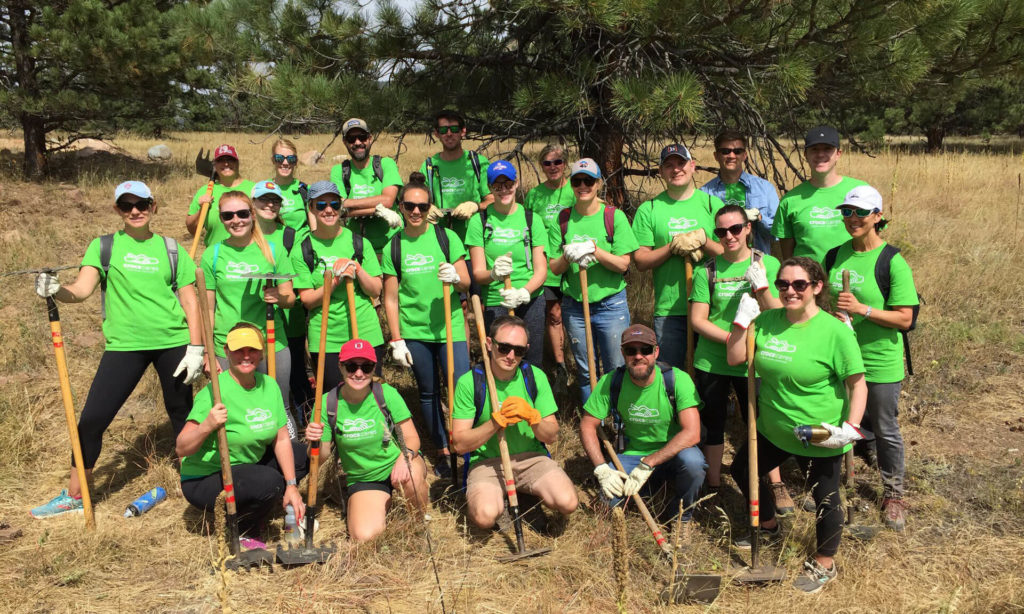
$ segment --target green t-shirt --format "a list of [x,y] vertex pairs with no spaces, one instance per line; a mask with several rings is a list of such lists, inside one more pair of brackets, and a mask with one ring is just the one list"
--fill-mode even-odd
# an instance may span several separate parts
[[[572,207],[575,203],[575,196],[568,182],[558,189],[552,189],[542,183],[530,190],[526,195],[524,204],[526,208],[543,217],[545,229],[549,229],[553,226],[558,227],[558,215],[562,209]],[[555,275],[549,268],[547,278],[543,286],[561,288],[562,275]]]
[[[361,169],[350,163],[351,174],[350,179],[351,193],[348,192],[343,181],[343,163],[333,166],[330,172],[330,179],[340,189],[342,199],[359,199],[381,195],[385,187],[401,186],[402,182],[396,162],[391,157],[380,157],[382,179],[377,179],[373,169],[372,159],[368,157],[366,166]],[[382,218],[372,215],[352,218],[347,220],[347,227],[354,233],[361,234],[370,242],[375,252],[380,253],[392,230]],[[393,203],[385,203],[386,206]]]
[[[169,258],[163,236],[155,235],[143,241],[136,240],[122,230],[114,234],[109,265],[105,302],[106,318],[102,325],[107,351],[131,351],[170,348],[188,344],[190,339],[184,312],[178,297],[171,291],[171,274]],[[179,244],[178,249],[177,287],[181,289],[195,282],[195,265],[188,256],[188,251]],[[93,266],[103,276],[100,254],[100,239],[96,238],[89,244],[80,266]]]
[[[328,393],[323,394],[322,417],[324,425],[323,441],[327,442],[338,439],[337,450],[343,467],[346,473],[349,486],[356,483],[385,480],[389,478],[394,464],[400,454],[396,436],[391,433],[388,442],[384,446],[384,435],[388,425],[371,392],[359,405],[353,405],[345,400],[339,392],[337,417],[335,430],[332,434],[327,415]],[[411,418],[411,414],[403,398],[396,389],[387,383],[382,383],[384,399],[396,428],[402,422]]]
[[[430,158],[434,172],[428,172],[426,160],[418,170],[426,176],[428,185],[433,193],[433,201],[436,206],[447,209],[451,209],[466,201],[479,203],[490,193],[486,173],[489,162],[483,155],[464,150],[462,157],[452,161],[443,161],[438,153]],[[451,228],[464,240],[466,230],[466,221],[450,219]],[[477,155],[481,172],[478,178],[475,173],[469,155]]]
[[[708,269],[706,265],[695,267],[691,302],[709,304],[708,321],[724,331],[729,331],[742,295],[750,293],[750,284],[746,280],[727,282],[716,281],[714,288],[714,297],[710,296],[710,285],[708,281]],[[695,368],[708,373],[744,377],[747,372],[746,364],[731,366],[727,362],[725,345],[702,336],[694,352],[694,364]],[[725,278],[742,277],[750,266],[750,260],[745,260],[735,263],[730,263],[721,256],[717,256],[715,262],[717,278]],[[769,291],[773,297],[778,297],[778,292],[771,282],[776,278],[780,267],[780,261],[769,255],[763,255],[762,261],[769,284]]]
[[[701,408],[702,403],[698,396],[693,382],[688,374],[674,367],[676,404],[675,408],[671,407],[661,370],[656,365],[654,382],[644,387],[640,387],[633,383],[628,373],[624,373],[618,401],[617,410],[622,420],[626,443],[623,454],[644,456],[660,450],[669,440],[682,430],[678,420],[678,412],[693,407]],[[611,383],[615,371],[606,374],[600,379],[595,390],[584,405],[584,411],[602,421],[610,415]]]
[[[443,287],[437,276],[439,266],[445,259],[434,229],[428,226],[426,232],[414,238],[401,231],[401,277],[398,288],[400,333],[402,338],[436,343],[445,341]],[[451,290],[452,311],[451,316],[453,341],[465,341],[464,319],[457,291],[452,285]],[[454,231],[444,228],[448,238],[450,259],[453,263],[466,256],[466,250]],[[397,272],[390,247],[383,250],[382,270],[385,275],[395,276]]]
[[[270,242],[274,265],[268,261],[255,241],[241,249],[222,242],[213,245],[202,254],[201,263],[206,282],[207,290],[216,292],[214,334],[216,355],[224,357],[224,343],[231,328],[240,321],[247,321],[259,327],[266,334],[266,304],[263,299],[264,281],[241,277],[245,274],[272,274],[288,275],[294,273],[292,263],[278,244]],[[285,331],[281,310],[275,308],[275,331]],[[276,335],[274,350],[279,351],[287,348],[286,335]]]
[[308,219],[306,211],[306,206],[300,193],[300,187],[306,185],[297,180],[294,180],[286,186],[278,184],[283,196],[282,206],[280,210],[280,215],[285,225],[294,228],[308,232]]
[[725,184],[725,198],[724,203],[737,205],[745,208],[746,198],[746,188],[741,182],[737,181],[735,183]]
[[[672,200],[666,190],[650,201],[643,202],[638,209],[633,222],[633,230],[639,245],[658,248],[670,243],[674,235],[703,229],[709,240],[715,240],[713,233],[715,226],[714,215],[724,205],[720,199],[699,190],[695,190],[688,199],[681,201]],[[655,296],[654,316],[686,315],[688,311],[685,293],[685,262],[682,256],[670,255],[667,260],[653,271],[653,284]]]
[[[533,248],[539,246],[546,248],[546,229],[540,216],[532,213],[533,218],[527,242],[527,210],[521,205],[517,204],[508,216],[499,213],[493,205],[487,209],[487,221],[488,229],[484,229],[481,215],[474,215],[469,221],[466,236],[466,247],[483,247],[485,251],[486,268],[491,269],[496,258],[507,253],[512,253],[513,267],[511,276],[512,286],[516,288],[524,287],[533,275]],[[502,301],[500,290],[504,287],[503,283],[493,282],[484,286],[484,306],[499,306]],[[530,296],[536,296],[543,292],[542,288],[538,288]]]
[[[286,416],[280,389],[273,379],[261,373],[254,373],[257,382],[252,389],[246,389],[236,382],[228,370],[218,375],[222,402],[227,408],[227,421],[225,425],[231,465],[254,464],[261,460],[275,440],[280,429],[286,425]],[[217,437],[215,431],[205,439],[197,452],[181,459],[181,480],[205,477],[220,472],[220,456],[217,449]],[[187,420],[202,423],[208,415],[213,405],[212,385],[208,384],[196,396]]]
[[[857,252],[852,249],[852,241],[839,247],[835,264],[830,273],[830,280],[834,294],[838,295],[842,288],[842,269],[851,270],[850,281],[851,291],[860,302],[877,310],[890,309],[894,306],[914,306],[920,304],[910,267],[900,253],[896,254],[890,262],[890,293],[888,301],[884,300],[874,274],[876,262],[885,244],[866,252]],[[897,329],[879,325],[858,314],[852,314],[852,321],[866,371],[865,380],[872,383],[893,383],[904,380],[904,357],[903,338]]]
[[[612,206],[605,204],[596,213],[584,216],[574,209],[570,212],[564,242],[562,236],[560,227],[557,222],[547,229],[548,235],[548,258],[555,259],[562,257],[563,244],[593,240],[601,248],[615,255],[632,254],[639,246],[625,214],[616,208],[614,215],[612,243],[609,243],[604,222],[604,207]],[[625,289],[625,279],[622,274],[608,269],[599,263],[594,263],[587,269],[588,279],[588,299],[592,304]],[[578,264],[570,263],[562,282],[562,291],[577,301],[582,302]]]
[[[278,310],[283,318],[286,338],[304,337],[306,333],[306,312],[300,301],[296,299],[295,305],[289,309]],[[268,241],[275,244],[274,253],[286,254],[291,263],[291,252],[301,252],[301,242],[309,233],[308,226],[303,226],[295,229],[294,239],[291,247],[291,251],[287,250],[284,244],[284,227],[279,225],[274,232],[266,236]]]
[[782,198],[772,225],[772,234],[779,239],[795,239],[794,256],[807,256],[821,263],[827,250],[847,241],[849,237],[842,220],[841,212],[836,208],[843,200],[849,191],[858,185],[868,185],[863,181],[844,176],[837,185],[827,188],[816,188],[807,180],[785,194]]
[[854,333],[835,317],[822,310],[806,322],[794,325],[787,320],[785,308],[763,311],[756,320],[756,341],[755,362],[761,380],[757,428],[772,444],[791,454],[816,457],[829,457],[844,453],[848,448],[832,449],[815,446],[804,447],[794,435],[794,427],[801,425],[818,425],[823,422],[838,426],[849,417],[849,409],[844,380],[851,376],[865,371]]
[[[205,231],[203,242],[204,246],[209,246],[229,238],[229,234],[220,218],[218,210],[219,200],[224,193],[232,191],[242,192],[247,196],[251,195],[254,185],[253,181],[244,180],[234,187],[226,187],[215,181],[212,195],[213,199],[209,207],[204,227]],[[207,185],[203,184],[197,190],[191,201],[188,211],[188,215],[193,215],[200,212],[201,208],[198,200],[206,194]]]
[[[311,273],[302,259],[301,249],[293,250],[291,256],[292,263],[298,274],[294,286],[298,289],[314,289],[322,287],[325,268],[340,259],[352,259],[354,255],[353,233],[346,228],[341,228],[340,234],[333,239],[323,240],[311,234],[310,238],[314,252],[320,261]],[[342,345],[351,338],[351,333],[345,281],[341,279],[331,294],[327,329],[326,352],[339,352]],[[371,298],[365,294],[357,280],[353,280],[356,318],[359,337],[378,347],[384,342],[380,321]],[[319,301],[314,308],[309,310],[308,337],[313,349],[320,338],[321,318],[321,305]],[[366,249],[368,243],[364,248],[364,257],[361,266],[370,276],[382,276],[380,265],[375,256]]]
[[[537,388],[537,399],[531,402],[522,372],[518,367],[514,376],[509,382],[495,378],[499,406],[507,397],[514,396],[522,398],[531,403],[539,412],[542,418],[556,413],[557,407],[546,375],[538,368],[532,368]],[[526,421],[521,421],[506,428],[506,438],[510,455],[528,452],[546,453],[546,449],[542,443],[536,440],[532,429]],[[453,419],[473,419],[476,414],[476,408],[474,404],[474,383],[472,369],[458,379],[455,392]],[[471,453],[470,462],[471,466],[479,460],[500,457],[497,433],[482,446]],[[485,391],[483,407],[478,420],[474,423],[474,427],[484,424],[491,419],[492,412],[489,396]]]

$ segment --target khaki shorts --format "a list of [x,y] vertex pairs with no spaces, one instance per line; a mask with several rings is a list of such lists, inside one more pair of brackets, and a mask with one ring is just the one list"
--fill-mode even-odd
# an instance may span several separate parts
[[[536,452],[525,452],[511,456],[511,463],[517,491],[521,491],[529,494],[535,494],[533,487],[547,475],[554,472],[564,473],[557,463],[545,454]],[[492,484],[498,486],[504,493],[504,486],[499,476],[501,469],[501,457],[478,461],[470,469],[467,480],[467,497],[474,488]]]

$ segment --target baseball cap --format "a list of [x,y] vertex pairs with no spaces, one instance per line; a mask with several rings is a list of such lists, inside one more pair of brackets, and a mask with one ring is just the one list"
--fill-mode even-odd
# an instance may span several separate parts
[[357,358],[361,358],[376,363],[377,360],[374,348],[368,341],[361,339],[351,339],[340,348],[339,355],[339,362],[345,362]]
[[849,207],[853,207],[870,210],[874,212],[883,212],[883,207],[882,198],[879,192],[873,187],[869,185],[861,185],[855,187],[847,193],[841,204],[835,208]]
[[670,144],[663,148],[660,155],[660,163],[663,164],[666,160],[668,158],[672,156],[680,156],[684,161],[688,161],[692,160],[692,156],[686,147],[681,144]]
[[840,138],[838,133],[834,128],[825,125],[821,125],[810,128],[805,136],[805,149],[820,144],[826,144],[840,150]]
[[229,157],[238,161],[239,158],[235,149],[233,146],[226,144],[222,144],[215,149],[213,156],[214,160],[221,157]]
[[367,124],[364,120],[357,118],[352,118],[343,123],[342,135],[344,138],[352,129],[360,129],[369,134],[370,132]]
[[253,348],[259,350],[263,350],[264,346],[262,333],[253,325],[248,326],[242,326],[235,328],[228,333],[226,339],[227,350],[236,351],[243,348]]
[[597,179],[601,179],[601,172],[597,163],[592,158],[583,158],[573,163],[570,169],[570,177],[580,174],[584,174]]
[[510,163],[504,160],[498,160],[491,163],[487,169],[487,176],[488,184],[492,184],[496,182],[498,178],[503,176],[512,181],[516,181],[517,177],[517,172],[514,166]]
[[114,197],[116,203],[124,194],[131,194],[143,199],[148,199],[152,198],[152,192],[146,184],[140,181],[125,181],[118,185],[115,190]]
[[311,200],[319,197],[325,194],[335,194],[340,196],[340,191],[334,182],[323,180],[313,183],[308,190],[307,199]]
[[252,198],[257,199],[268,194],[272,194],[277,196],[283,200],[283,194],[278,186],[275,182],[267,180],[256,183],[253,188],[251,195]]
[[630,343],[642,343],[654,346],[657,346],[657,339],[653,330],[645,325],[639,324],[633,324],[622,333],[620,347]]

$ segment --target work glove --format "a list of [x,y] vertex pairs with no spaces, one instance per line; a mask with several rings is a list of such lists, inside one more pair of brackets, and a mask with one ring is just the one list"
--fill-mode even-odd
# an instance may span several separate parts
[[402,367],[411,368],[413,365],[413,358],[404,340],[400,339],[388,343],[392,351],[392,355],[395,361]]
[[750,208],[744,210],[746,216],[747,222],[758,222],[761,218],[761,214],[759,210],[755,209],[748,209]]
[[821,426],[830,432],[831,436],[827,439],[821,442],[812,444],[820,447],[831,448],[841,448],[856,441],[863,439],[863,436],[858,429],[849,422],[845,421],[840,428],[828,423],[821,423]]
[[353,279],[355,279],[357,271],[357,263],[353,260],[336,260],[332,267],[335,278],[347,277]]
[[743,278],[750,283],[751,287],[754,292],[759,292],[768,288],[769,286],[765,270],[763,266],[760,262],[752,262],[744,274]]
[[471,201],[465,201],[451,210],[450,215],[456,219],[467,220],[480,210],[478,203]]
[[458,274],[453,264],[445,262],[439,265],[438,272],[438,279],[442,282],[452,284],[457,284],[461,283],[461,278]]
[[623,496],[628,497],[638,493],[649,478],[654,468],[641,461],[639,465],[631,471],[623,486]]
[[510,276],[512,272],[512,265],[513,263],[511,254],[505,254],[496,258],[490,273],[492,280],[497,281],[501,281]]
[[571,262],[578,264],[587,256],[593,256],[597,247],[593,241],[584,241],[580,242],[569,243],[564,246],[563,251],[564,257]]
[[732,323],[739,326],[745,330],[750,326],[754,319],[756,319],[761,312],[758,301],[749,294],[745,293],[741,295],[740,302]]
[[432,205],[426,215],[427,222],[431,224],[436,224],[449,214],[450,210],[438,208],[436,205]]
[[535,426],[541,422],[541,417],[539,411],[529,404],[529,402],[520,397],[510,396],[501,404],[501,414],[507,418],[516,418],[527,421],[530,426]]
[[614,469],[607,464],[600,464],[594,468],[593,473],[599,482],[601,490],[605,497],[609,499],[619,498],[623,496],[623,486],[628,477],[625,473]]
[[376,216],[384,220],[392,230],[402,227],[402,219],[400,214],[385,206],[381,203],[376,205],[374,211]]
[[491,413],[492,419],[502,428],[506,428],[521,421],[520,417],[506,414],[500,409]]
[[183,372],[185,372],[184,383],[189,384],[196,380],[202,372],[204,353],[204,346],[189,344],[183,357],[171,377],[176,377]]
[[588,268],[597,262],[596,256],[592,254],[588,254],[583,256],[577,264],[582,269],[586,269]]
[[37,276],[35,286],[36,292],[40,297],[45,298],[55,295],[59,290],[61,286],[56,276],[48,272],[42,272]]
[[507,289],[503,288],[498,291],[502,298],[501,306],[510,309],[514,309],[529,302],[531,298],[530,292],[525,288],[511,288]]
[[706,232],[702,229],[698,229],[693,231],[674,235],[670,243],[670,251],[675,255],[689,257],[694,263],[699,262],[703,257],[703,252],[702,248],[707,240]]

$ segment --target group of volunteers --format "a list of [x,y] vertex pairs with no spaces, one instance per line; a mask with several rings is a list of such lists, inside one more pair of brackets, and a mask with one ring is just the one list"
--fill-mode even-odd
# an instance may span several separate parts
[[[566,148],[549,143],[537,156],[544,180],[519,200],[521,184],[516,166],[463,149],[466,124],[457,112],[443,111],[436,116],[432,134],[443,146],[403,183],[395,160],[370,153],[375,137],[361,118],[346,121],[341,132],[349,157],[330,171],[330,180],[307,185],[296,178],[297,148],[283,138],[272,147],[273,179],[243,181],[235,148],[223,144],[215,150],[216,182],[196,191],[185,223],[191,232],[204,232],[203,270],[218,365],[205,364],[195,265],[177,243],[150,231],[159,204],[146,184],[130,180],[116,187],[113,206],[124,227],[89,244],[76,280],[63,286],[52,273],[39,274],[35,291],[63,302],[81,302],[101,287],[106,345],[78,425],[87,477],[99,457],[102,435],[151,362],[159,376],[181,463],[181,493],[195,507],[212,511],[222,487],[215,430],[226,429],[243,534],[256,541],[281,504],[305,511],[296,483],[309,471],[309,441],[335,451],[347,476],[347,521],[350,540],[367,541],[382,532],[394,488],[421,511],[428,509],[427,467],[411,410],[397,389],[381,380],[384,357],[413,372],[421,418],[436,455],[429,461],[436,476],[452,477],[455,455],[466,455],[466,517],[478,527],[493,528],[505,509],[499,438],[506,440],[517,487],[565,519],[580,505],[575,485],[547,449],[559,437],[559,406],[554,399],[570,382],[564,347],[568,341],[584,408],[578,432],[605,501],[613,506],[635,494],[650,495],[664,485],[669,493],[662,519],[680,512],[688,522],[701,493],[720,490],[731,390],[742,408],[747,404],[747,336],[752,331],[757,376],[757,466],[770,485],[761,502],[762,539],[781,533],[778,517],[796,513],[778,467],[793,457],[807,476],[816,521],[816,547],[793,586],[813,594],[834,578],[843,520],[839,499],[841,460],[849,446],[866,438],[875,440],[886,524],[900,532],[905,524],[903,444],[896,415],[905,357],[902,332],[911,327],[918,299],[910,267],[880,233],[887,223],[880,194],[864,182],[839,175],[840,135],[827,125],[810,129],[803,146],[811,177],[779,199],[772,184],[745,171],[747,137],[725,130],[713,140],[719,175],[697,190],[696,161],[684,144],[664,146],[657,168],[666,189],[638,207],[633,220],[602,200],[603,174],[592,158],[570,161]],[[625,276],[630,265],[653,274],[653,322],[632,323]],[[487,366],[470,364],[468,292],[482,300]],[[31,514],[42,518],[81,508],[81,487],[73,470],[67,490]],[[311,421],[313,390],[305,365],[323,360],[322,421]],[[730,473],[746,496],[749,446],[738,442]],[[193,400],[191,384],[204,372],[219,374],[221,401],[205,386]],[[599,441],[607,417],[623,472],[609,462]],[[829,438],[808,446],[793,433],[801,425],[824,426]],[[442,389],[452,362],[454,407],[448,417]],[[486,372],[493,373],[498,406],[488,396]],[[543,369],[546,345],[555,361],[553,369]],[[688,327],[697,335],[696,347],[687,347]],[[317,351],[325,318],[325,353]],[[591,390],[591,364],[601,376]],[[750,548],[753,535],[734,544]]]

